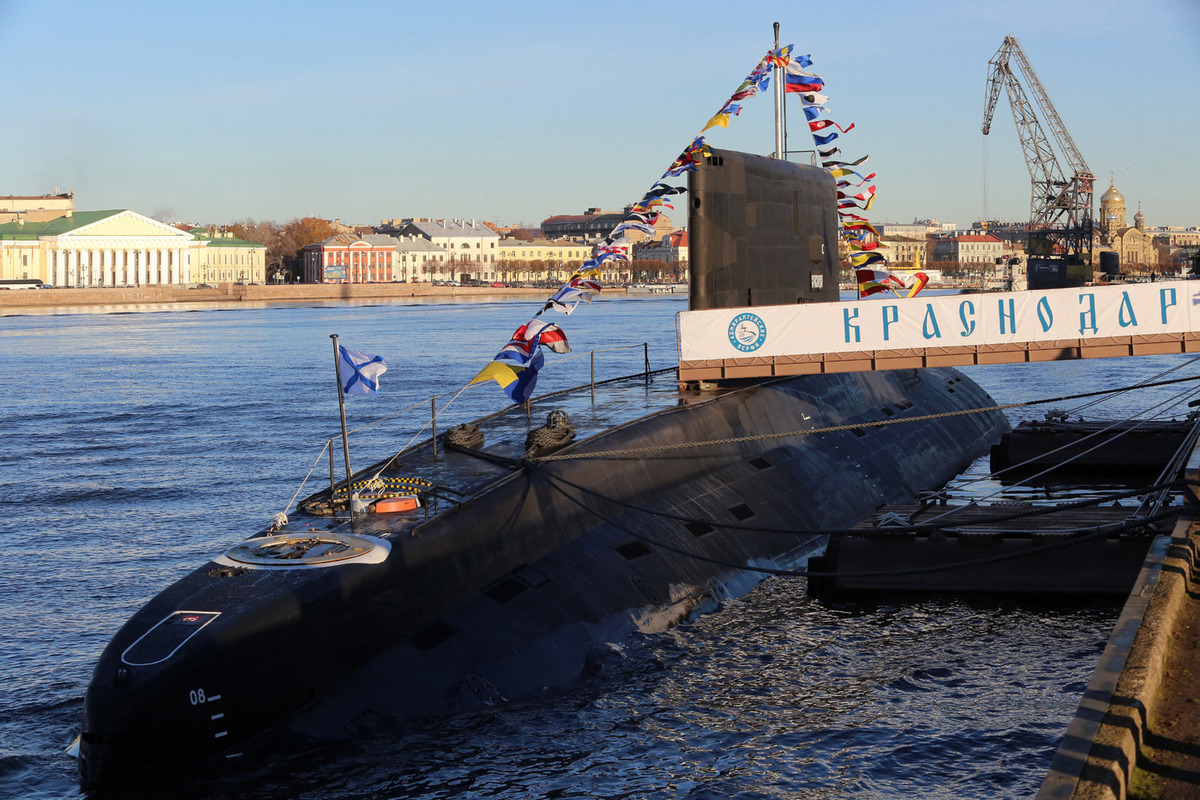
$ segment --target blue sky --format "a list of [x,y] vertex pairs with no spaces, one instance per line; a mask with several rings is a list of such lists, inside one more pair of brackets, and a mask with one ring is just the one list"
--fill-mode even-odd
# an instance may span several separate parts
[[[1029,180],[1007,101],[1002,95],[987,141],[980,131],[988,62],[1008,33],[1019,39],[1103,191],[1112,172],[1132,214],[1140,200],[1150,225],[1200,225],[1200,136],[1200,3],[1195,0],[1010,0],[1004,4],[948,0],[793,3],[617,0],[588,4],[549,2],[231,2],[212,0],[193,6],[156,2],[73,2],[0,0],[0,63],[10,91],[0,135],[0,193],[36,194],[74,186],[79,209],[129,208],[163,218],[208,223],[314,215],[359,223],[404,216],[460,217],[536,224],[547,216],[598,207],[613,211],[640,197],[727,98],[771,44],[771,22],[781,22],[781,40],[814,57],[814,69],[825,78],[835,120],[858,127],[840,140],[845,154],[870,154],[879,194],[871,219],[905,222],[929,216],[965,225],[983,216],[985,162],[989,217],[1020,221],[1028,217]],[[729,129],[708,132],[712,145],[766,153],[771,147],[771,100],[751,99]],[[792,147],[805,136],[801,121],[792,119]]]

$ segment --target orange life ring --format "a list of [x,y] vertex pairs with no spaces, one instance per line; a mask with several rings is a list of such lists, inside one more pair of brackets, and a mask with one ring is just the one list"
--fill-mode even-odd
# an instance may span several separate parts
[[409,495],[378,500],[374,506],[375,513],[392,513],[416,510],[420,505],[418,497]]

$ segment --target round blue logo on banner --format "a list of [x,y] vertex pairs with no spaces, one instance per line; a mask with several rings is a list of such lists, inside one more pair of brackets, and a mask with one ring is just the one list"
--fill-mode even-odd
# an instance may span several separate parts
[[765,341],[767,331],[764,321],[754,313],[741,313],[733,318],[728,329],[728,337],[732,345],[741,352],[752,352],[760,348]]

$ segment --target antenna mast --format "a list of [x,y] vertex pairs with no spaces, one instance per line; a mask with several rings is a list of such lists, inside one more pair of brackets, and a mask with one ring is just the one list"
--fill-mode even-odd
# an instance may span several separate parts
[[[782,67],[777,66],[773,68],[775,111],[775,144],[773,158],[780,159],[785,158],[784,151],[783,90],[783,71]],[[780,46],[779,32],[780,24],[776,21],[773,25],[774,29],[774,47],[777,51]]]

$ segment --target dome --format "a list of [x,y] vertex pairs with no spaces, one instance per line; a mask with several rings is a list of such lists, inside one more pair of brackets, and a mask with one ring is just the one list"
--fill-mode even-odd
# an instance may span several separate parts
[[1103,202],[1124,202],[1124,196],[1115,188],[1115,184],[1110,184],[1109,189],[1104,192],[1100,199]]
[[1136,222],[1137,221],[1141,221],[1145,219],[1145,216],[1139,206],[1139,209],[1134,218]]

